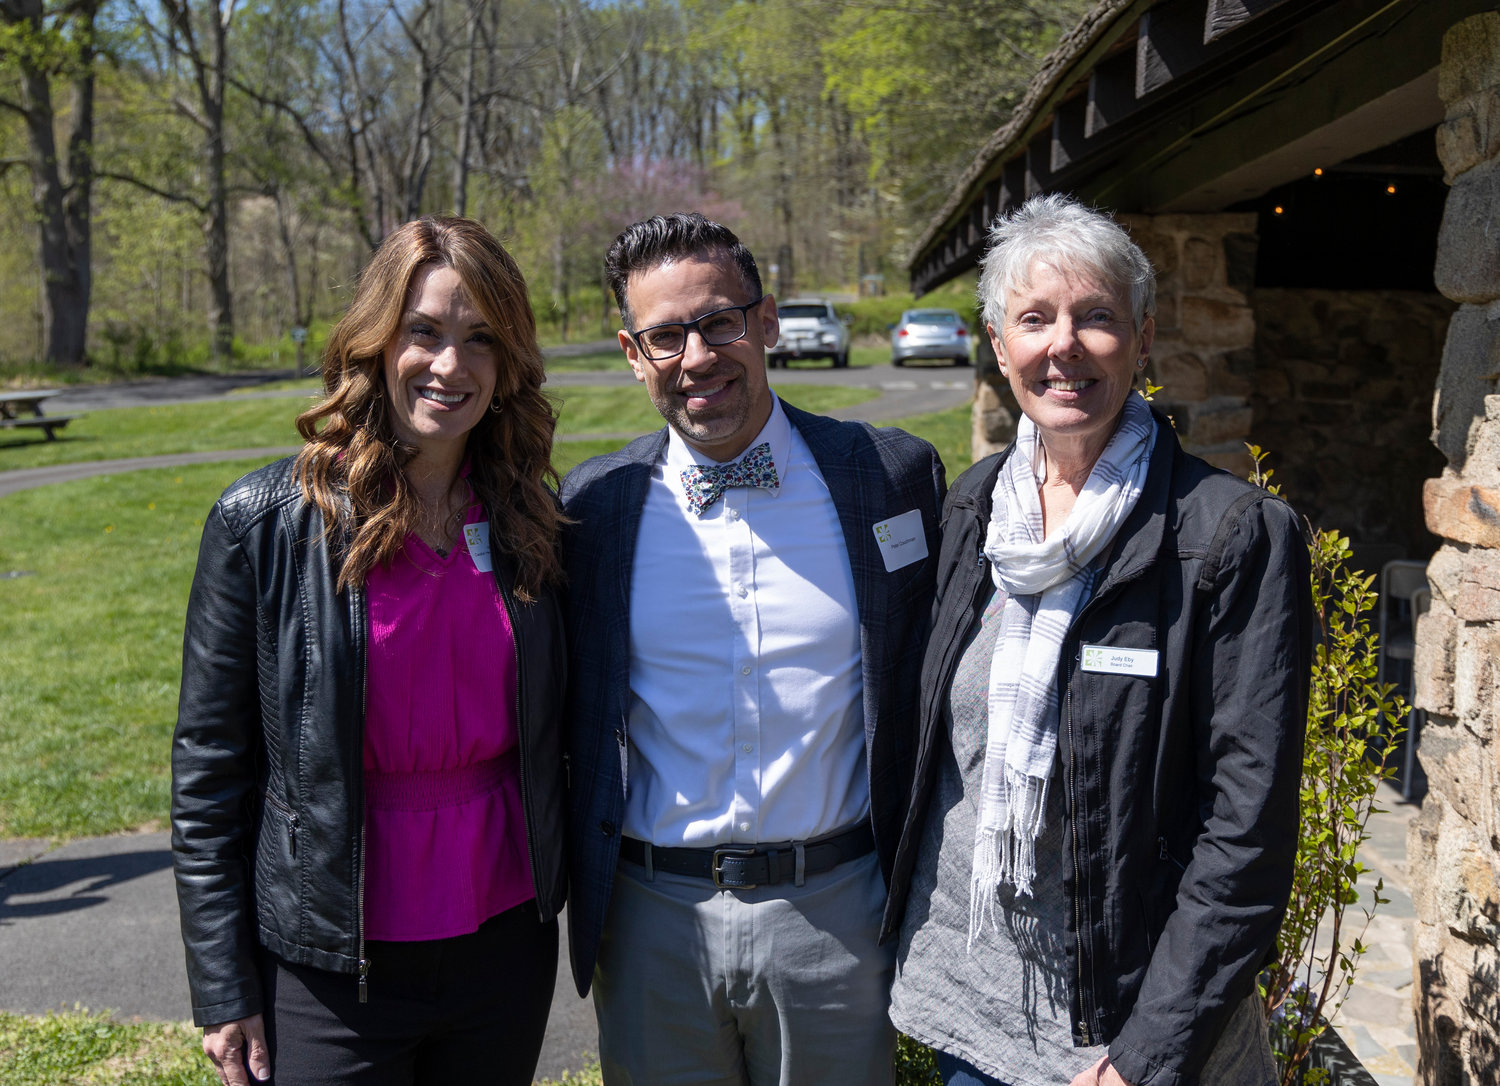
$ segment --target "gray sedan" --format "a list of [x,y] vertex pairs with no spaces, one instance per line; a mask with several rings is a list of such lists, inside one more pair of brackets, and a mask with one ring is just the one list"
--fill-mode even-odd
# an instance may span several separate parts
[[909,359],[951,359],[955,365],[968,366],[971,360],[971,336],[964,320],[959,313],[950,309],[914,309],[903,312],[899,322],[891,327],[892,366],[901,366]]

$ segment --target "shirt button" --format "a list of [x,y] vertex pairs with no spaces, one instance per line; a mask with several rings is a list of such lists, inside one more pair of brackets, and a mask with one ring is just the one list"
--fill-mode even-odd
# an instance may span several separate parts
[[748,590],[746,586],[742,584],[735,584],[735,593],[740,598],[745,598],[748,594]]
[[750,666],[746,665],[740,669],[742,675],[746,676],[750,675],[752,670]]
[[736,509],[731,508],[726,511],[727,520],[734,521],[738,520],[740,515]]
[[748,754],[753,751],[753,745],[749,743],[745,743],[742,747],[743,752]]
[[738,827],[741,832],[749,832],[750,828],[750,822],[741,822]]

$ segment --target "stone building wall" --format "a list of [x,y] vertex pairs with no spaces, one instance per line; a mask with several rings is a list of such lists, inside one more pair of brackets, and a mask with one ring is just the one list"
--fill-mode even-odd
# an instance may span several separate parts
[[1438,542],[1424,526],[1422,484],[1443,469],[1443,457],[1431,444],[1430,390],[1436,386],[1445,337],[1455,305],[1441,295],[1401,291],[1341,291],[1298,289],[1256,289],[1252,298],[1257,320],[1251,440],[1268,452],[1267,462],[1291,503],[1318,527],[1336,529],[1354,540],[1357,552],[1370,544],[1389,557],[1429,558]]
[[[1255,249],[1255,216],[1251,214],[1123,215],[1118,218],[1148,255],[1157,273],[1156,338],[1146,376],[1163,388],[1153,402],[1170,416],[1186,449],[1213,463],[1245,475],[1250,467],[1243,445],[1251,437],[1255,320],[1248,295],[1253,282]],[[997,369],[982,356],[976,370],[973,450],[976,459],[1005,446],[1014,435],[1016,406]]]
[[1476,1086],[1500,1082],[1500,745],[1496,735],[1500,709],[1500,14],[1490,12],[1459,22],[1445,35],[1439,87],[1447,111],[1437,144],[1451,188],[1439,237],[1436,279],[1440,291],[1460,305],[1451,321],[1434,403],[1434,441],[1447,462],[1440,475],[1427,481],[1423,495],[1427,527],[1443,541],[1428,570],[1434,602],[1417,629],[1416,701],[1428,714],[1418,751],[1430,786],[1420,814],[1411,824],[1408,851],[1417,916],[1413,953],[1419,1049],[1418,1082],[1426,1086]]

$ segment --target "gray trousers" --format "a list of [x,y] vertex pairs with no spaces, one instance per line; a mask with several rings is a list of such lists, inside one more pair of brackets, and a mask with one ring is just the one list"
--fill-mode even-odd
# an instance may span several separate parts
[[876,937],[886,894],[875,853],[806,879],[802,887],[784,884],[747,890],[717,890],[706,880],[655,872],[623,861],[618,866],[593,986],[605,1086],[707,1086],[825,1086],[830,1083],[892,1084],[895,1033],[887,1015],[896,939],[878,947]]

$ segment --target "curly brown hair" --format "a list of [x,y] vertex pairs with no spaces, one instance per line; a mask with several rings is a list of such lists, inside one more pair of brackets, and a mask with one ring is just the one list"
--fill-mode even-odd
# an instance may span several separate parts
[[472,303],[496,335],[499,358],[493,404],[468,435],[469,483],[494,520],[493,548],[511,556],[517,565],[517,594],[530,601],[544,584],[562,579],[556,544],[562,517],[554,495],[558,479],[550,459],[557,412],[542,392],[544,366],[524,279],[515,261],[481,223],[458,217],[425,217],[403,225],[384,240],[361,273],[353,302],[330,334],[321,363],[325,399],[299,416],[296,425],[306,444],[297,457],[294,474],[305,496],[322,511],[332,538],[343,537],[338,587],[362,586],[371,568],[390,562],[419,525],[420,505],[402,470],[418,451],[400,440],[393,426],[383,369],[386,347],[396,337],[415,272],[426,265],[443,265],[457,273]]

